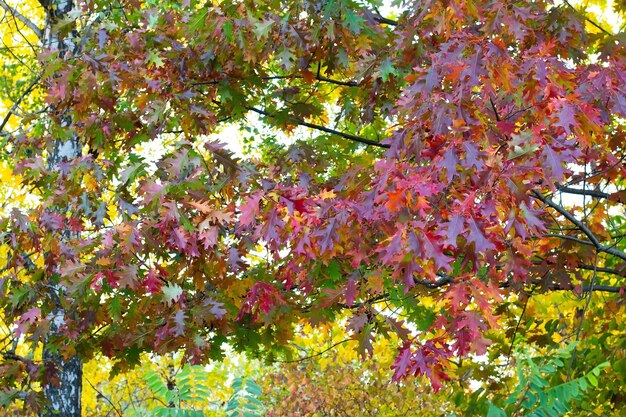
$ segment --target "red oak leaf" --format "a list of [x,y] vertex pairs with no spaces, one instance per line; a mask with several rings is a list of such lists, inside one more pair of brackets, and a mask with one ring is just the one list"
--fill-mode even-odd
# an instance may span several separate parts
[[180,336],[184,335],[186,327],[185,324],[185,320],[187,317],[184,311],[179,309],[180,310],[177,310],[173,318],[174,328],[173,335],[177,337]]
[[156,269],[152,268],[147,271],[146,278],[142,282],[142,284],[145,288],[147,292],[152,293],[158,293],[164,282],[158,278],[158,273]]
[[485,238],[485,236],[476,222],[472,217],[467,220],[469,226],[470,232],[467,237],[468,243],[474,243],[476,251],[483,253],[488,250],[494,250],[495,246],[492,242]]
[[248,226],[252,224],[256,218],[260,211],[259,206],[260,202],[262,198],[262,193],[258,192],[253,195],[245,200],[245,203],[238,208],[240,212],[239,220],[240,226]]
[[356,281],[352,278],[349,278],[346,286],[345,293],[346,305],[347,303],[348,307],[352,307],[357,294],[357,285]]

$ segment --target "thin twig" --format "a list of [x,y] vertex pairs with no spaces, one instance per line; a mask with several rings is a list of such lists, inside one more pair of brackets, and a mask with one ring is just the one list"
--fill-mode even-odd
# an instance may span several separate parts
[[523,317],[527,308],[528,303],[530,299],[531,294],[530,294],[526,296],[526,298],[522,311],[518,320],[517,321],[513,334],[511,338],[511,342],[507,353],[507,359],[506,366],[508,369],[509,363],[510,365],[511,354],[514,346],[515,338],[519,329]]
[[14,113],[17,109],[23,100],[32,90],[38,83],[41,77],[37,76],[26,89],[14,103],[12,107],[9,110],[7,114],[0,124],[0,131],[1,133],[8,122],[10,118]]
[[108,402],[111,406],[118,416],[123,417],[123,415],[121,411],[117,408],[110,398],[105,395],[98,389],[93,385],[89,379],[85,378],[84,377],[85,380],[91,387],[94,391]]
[[[597,275],[597,271],[598,270],[594,269],[592,277],[588,295],[587,300],[581,314],[579,325],[577,329],[575,340],[578,342],[579,341],[585,316],[588,309],[593,296],[594,286]],[[569,381],[571,377],[571,372],[573,364],[576,358],[576,350],[573,350],[568,369],[567,376],[567,381]],[[597,265],[598,259],[598,251],[596,250],[594,262],[594,265]]]
[[496,107],[490,95],[489,100],[495,115],[496,119],[497,122],[501,121]]
[[626,271],[621,271],[611,268],[603,267],[599,267],[592,265],[580,264],[579,263],[578,268],[588,270],[595,270],[599,272],[607,273],[622,277],[626,277]]
[[608,35],[612,35],[612,33],[611,33],[589,18],[587,16],[570,4],[568,0],[564,0],[564,4],[565,4],[575,11],[577,13],[586,21],[604,33]]
[[565,240],[567,240],[582,244],[584,245],[593,246],[595,247],[594,243],[588,240],[585,240],[570,236],[566,235],[552,233],[548,233],[543,235],[545,237],[553,237]]
[[599,252],[611,254],[621,259],[626,261],[626,253],[623,252],[613,247],[609,247],[601,244],[597,237],[580,221],[576,217],[566,210],[560,205],[536,191],[534,191],[530,194],[534,197],[538,199],[558,212],[571,222],[573,224],[578,227],[579,230],[586,235]]
[[299,358],[295,360],[283,361],[277,360],[273,362],[277,363],[295,363],[300,362],[314,358],[320,356],[334,348],[339,345],[347,342],[352,340],[354,339],[348,338],[346,339],[345,339],[335,343],[327,348],[312,355],[304,357]]
[[20,13],[14,8],[8,5],[4,0],[0,0],[0,7],[1,7],[8,12],[15,18],[20,21],[26,26],[34,32],[40,40],[42,37],[42,30],[29,19]]

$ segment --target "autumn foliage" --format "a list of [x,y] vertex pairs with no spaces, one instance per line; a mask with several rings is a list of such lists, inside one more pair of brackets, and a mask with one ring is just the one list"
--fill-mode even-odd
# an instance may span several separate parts
[[[461,378],[465,358],[485,357],[493,364],[508,365],[515,342],[541,352],[568,341],[579,341],[581,348],[561,372],[565,381],[610,359],[612,364],[624,364],[624,291],[626,271],[624,155],[626,107],[626,34],[600,25],[594,15],[567,3],[445,1],[399,2],[395,19],[380,15],[376,1],[120,1],[79,1],[77,12],[54,26],[60,37],[74,36],[81,47],[63,56],[44,48],[37,57],[42,101],[10,132],[1,132],[9,160],[32,200],[6,208],[1,225],[6,260],[1,283],[4,320],[33,350],[45,340],[54,308],[63,307],[65,323],[53,342],[63,357],[105,355],[114,362],[114,374],[134,367],[143,352],[162,354],[184,350],[184,361],[196,364],[222,359],[225,344],[270,361],[298,357],[291,344],[300,326],[319,326],[343,317],[345,332],[363,358],[372,355],[377,339],[391,339],[397,350],[388,376],[395,382],[425,376],[435,392]],[[8,364],[0,369],[4,390],[28,390],[34,380],[54,385],[54,369],[33,359],[4,356]],[[80,144],[82,156],[52,165],[47,162],[56,149],[73,140]],[[568,312],[527,310],[528,298],[545,296],[547,305],[570,305]],[[226,135],[239,125],[244,149],[235,156]],[[592,403],[618,404],[611,383]],[[615,2],[615,15],[623,17],[622,2]],[[619,388],[619,371],[610,371]]]

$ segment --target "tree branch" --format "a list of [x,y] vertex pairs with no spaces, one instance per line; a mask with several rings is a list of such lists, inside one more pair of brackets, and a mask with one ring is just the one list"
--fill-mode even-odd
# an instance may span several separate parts
[[[351,80],[349,81],[338,80],[326,77],[320,74],[316,74],[316,80],[333,84],[338,85],[350,87],[355,87],[359,86],[359,83]],[[288,79],[286,80],[295,79],[300,79],[305,78],[301,75],[272,75],[260,77],[262,81]],[[208,80],[206,81],[200,81],[192,84],[196,86],[203,85],[214,85],[218,84],[223,80]]]
[[286,361],[276,360],[272,362],[276,363],[295,363],[300,362],[314,358],[320,356],[334,348],[339,345],[350,341],[354,339],[350,338],[347,338],[347,339],[342,340],[331,345],[325,349],[314,354],[296,359],[294,360],[288,360]]
[[376,303],[383,301],[388,301],[389,293],[384,293],[366,300],[362,302],[356,302],[349,306],[343,303],[337,303],[338,306],[345,309],[357,309],[364,306],[369,306]]
[[30,364],[35,362],[35,361],[16,354],[13,350],[9,350],[11,351],[2,352],[2,357],[7,360],[12,360],[21,362],[26,364]]
[[[434,282],[430,281],[416,281],[416,283],[420,284],[432,289],[441,287],[449,284],[456,283],[453,277],[443,273],[436,274],[442,279]],[[618,293],[622,291],[626,286],[618,286],[596,285],[582,285],[582,292],[596,291],[605,292]],[[573,290],[577,287],[572,284],[563,285],[555,284],[551,284],[543,288],[553,291],[569,291]],[[508,288],[510,284],[508,281],[501,284],[499,288]],[[540,285],[541,283],[540,279],[531,280],[531,284]],[[595,268],[599,273],[600,269]]]
[[319,81],[326,82],[338,85],[353,87],[355,87],[359,85],[356,81],[345,81],[337,80],[326,77],[322,75],[317,75],[316,78]]
[[378,9],[374,5],[373,10],[365,9],[364,12],[367,19],[376,23],[389,25],[392,26],[397,26],[398,22],[394,20],[383,17]]
[[496,107],[490,95],[489,100],[491,105],[495,116],[496,117],[496,121],[501,121],[501,120]]
[[514,345],[516,336],[519,330],[521,324],[522,318],[523,318],[527,308],[529,300],[530,300],[530,296],[528,296],[525,301],[524,304],[522,311],[518,319],[512,336],[511,335],[511,340],[509,348],[507,353],[507,357],[506,368],[507,366],[507,369],[511,359],[511,355]]
[[437,275],[440,279],[436,281],[422,280],[414,280],[416,284],[424,286],[430,289],[440,288],[446,285],[451,284],[456,282],[453,277],[442,272],[437,273]]
[[[384,148],[389,148],[389,144],[384,144],[373,140],[350,134],[332,129],[319,125],[307,122],[294,116],[290,116],[290,120],[296,123],[296,124],[327,133],[347,139],[364,144]],[[246,110],[252,111],[264,116],[276,119],[277,115],[254,107],[246,106]]]
[[4,0],[0,0],[0,7],[12,15],[13,17],[21,22],[35,33],[40,40],[42,37],[42,30],[29,19],[20,13],[14,8],[8,5]]
[[[598,251],[596,251],[594,261],[594,268],[591,283],[589,287],[587,300],[583,309],[580,316],[580,321],[577,330],[575,339],[577,343],[579,341],[585,317],[591,302],[593,294],[595,282],[597,277],[597,270],[595,267],[598,263]],[[576,350],[574,350],[569,365],[567,375],[567,380],[569,381],[571,376],[571,372],[572,366],[576,358]]]
[[534,190],[531,195],[545,204],[551,207],[566,218],[588,237],[593,246],[600,252],[608,253],[626,261],[626,253],[623,252],[613,247],[606,246],[600,243],[596,236],[585,225],[569,212],[561,206],[550,199],[544,196],[540,193]]
[[398,24],[398,22],[391,19],[386,18],[380,15],[374,15],[373,17],[375,21],[382,24],[386,24],[392,26],[397,26]]
[[[594,292],[600,292],[619,293],[625,290],[626,286],[616,286],[600,285],[594,284],[592,285],[584,285],[580,287],[582,292],[585,293],[593,291]],[[566,286],[554,284],[550,284],[545,288],[551,291],[571,291],[576,289],[576,286],[572,284],[566,285]]]
[[599,199],[603,199],[608,198],[610,194],[596,190],[591,190],[581,189],[564,186],[557,185],[556,187],[558,191],[569,194],[589,196]]
[[618,270],[610,268],[602,267],[595,267],[592,265],[582,264],[578,264],[578,268],[586,270],[595,270],[598,272],[606,273],[614,275],[621,277],[626,277],[626,272],[622,272]]
[[[316,74],[316,80],[323,82],[326,82],[338,85],[352,87],[356,87],[360,84],[355,81],[345,81],[333,79],[324,76],[320,74]],[[272,76],[268,76],[260,77],[264,80],[270,80],[291,79],[301,79],[305,77],[298,75],[274,75]]]
[[612,35],[612,34],[594,21],[589,18],[582,12],[574,7],[568,0],[564,0],[564,4],[571,8],[573,10],[578,14],[586,21],[604,33],[608,35]]
[[[12,116],[23,100],[32,90],[36,86],[40,79],[38,75],[31,83],[15,102],[9,110],[7,114],[0,124],[0,137],[4,128],[8,122],[11,116]],[[2,1],[4,0],[0,0],[0,2]]]
[[548,233],[543,235],[545,237],[553,237],[565,240],[567,240],[571,241],[585,245],[591,246],[595,246],[593,242],[586,240],[581,239],[571,236],[559,234],[552,233]]
[[[555,291],[572,291],[579,289],[582,293],[593,292],[598,292],[619,293],[626,292],[626,285],[620,286],[598,285],[593,282],[587,285],[578,286],[571,283],[567,284],[551,283],[546,284],[542,279],[535,279],[527,283],[533,285],[540,285],[544,290]],[[414,282],[429,289],[435,289],[456,283],[454,277],[444,273],[440,272],[436,275],[441,278],[437,281],[423,280],[419,280],[415,279]],[[362,302],[356,302],[351,306],[341,303],[335,304],[340,308],[353,310],[382,301],[390,301],[390,294],[384,293]],[[610,269],[583,265],[580,268],[596,270],[593,273],[602,272],[617,273]],[[511,287],[511,282],[505,281],[498,286],[503,289]]]
[[84,378],[85,380],[95,392],[107,402],[110,404],[113,410],[118,416],[122,417],[123,413],[119,410],[109,397],[107,396],[103,393],[95,386],[94,386],[88,378]]

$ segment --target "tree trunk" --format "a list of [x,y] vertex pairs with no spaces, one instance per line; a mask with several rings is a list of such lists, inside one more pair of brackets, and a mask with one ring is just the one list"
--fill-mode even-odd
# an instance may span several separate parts
[[[43,390],[47,403],[41,416],[44,417],[80,417],[81,413],[82,369],[82,361],[78,356],[74,356],[66,361],[59,355],[50,351],[46,343],[44,346],[42,358],[44,365],[54,367],[58,384],[48,384],[44,386]],[[60,308],[54,311],[54,316],[50,330],[50,335],[54,335],[58,328],[63,322],[63,313]]]
[[[81,417],[82,369],[82,360],[77,356],[65,360],[58,354],[50,350],[48,340],[56,334],[63,324],[64,320],[64,311],[58,302],[57,307],[50,316],[51,320],[50,332],[44,344],[42,357],[45,368],[54,368],[54,384],[45,384],[43,391],[47,402],[41,417]],[[75,5],[73,0],[39,0],[46,11],[46,23],[42,38],[43,48],[48,49],[58,50],[60,57],[76,53],[76,32],[72,31],[62,39],[55,28],[56,23],[70,17]],[[70,140],[57,140],[47,162],[51,169],[57,169],[59,163],[77,158],[81,155],[81,147],[77,137]],[[72,122],[71,116],[66,116],[62,119],[66,126],[70,126]],[[62,292],[62,287],[56,289]]]

